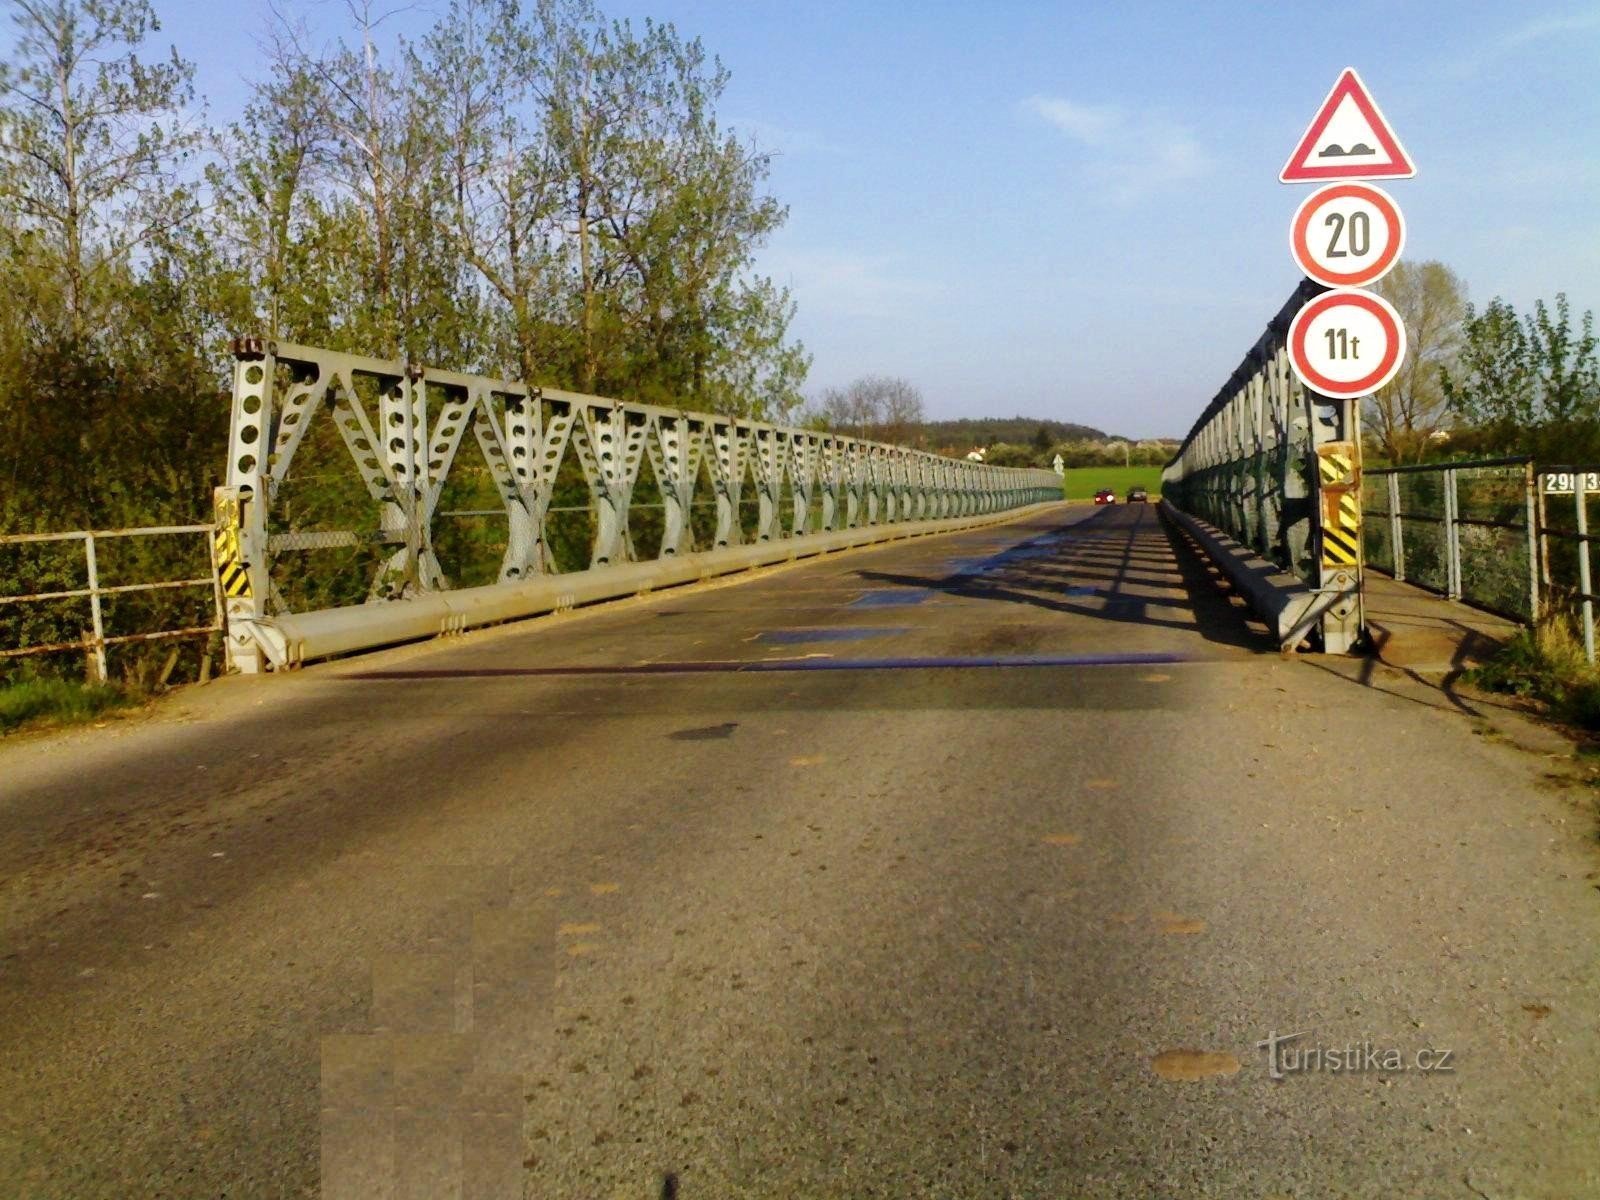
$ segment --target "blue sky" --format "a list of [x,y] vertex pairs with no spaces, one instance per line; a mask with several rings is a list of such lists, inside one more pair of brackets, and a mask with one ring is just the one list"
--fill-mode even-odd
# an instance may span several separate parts
[[[1052,4],[601,0],[612,15],[667,19],[719,55],[733,74],[722,112],[779,153],[770,187],[791,208],[788,224],[763,252],[761,267],[792,287],[800,308],[795,330],[815,356],[810,391],[871,372],[903,376],[921,388],[932,416],[1024,414],[1080,421],[1134,437],[1182,434],[1298,280],[1287,249],[1287,222],[1308,188],[1278,184],[1276,174],[1343,66],[1359,69],[1418,166],[1417,178],[1387,185],[1408,217],[1408,258],[1440,258],[1462,274],[1478,303],[1500,294],[1521,308],[1565,290],[1577,309],[1600,308],[1600,5],[1496,3]],[[259,58],[251,39],[267,26],[266,4],[155,0],[168,39],[195,62],[215,119],[232,116]],[[343,10],[335,0],[293,0],[286,6],[325,22]],[[431,6],[424,0],[400,18],[412,30],[428,24]]]

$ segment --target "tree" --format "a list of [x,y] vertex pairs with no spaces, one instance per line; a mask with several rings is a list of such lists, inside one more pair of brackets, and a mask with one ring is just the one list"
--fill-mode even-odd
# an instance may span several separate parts
[[160,26],[143,0],[11,0],[16,46],[0,70],[0,305],[0,527],[47,525],[63,528],[195,517],[225,429],[225,410],[216,401],[216,369],[206,362],[215,259],[197,216],[201,209],[185,165],[200,136],[180,114],[191,99],[191,67],[172,52],[156,63],[139,58],[139,45]]
[[197,213],[195,194],[174,179],[174,167],[194,149],[200,136],[179,115],[192,98],[192,67],[172,50],[164,62],[141,61],[133,49],[160,27],[147,0],[10,0],[16,40],[10,60],[0,63],[0,225],[11,252],[27,259],[34,282],[59,293],[73,332],[84,333],[134,257]]
[[923,421],[923,401],[919,391],[905,379],[883,376],[866,376],[856,380],[843,389],[828,389],[821,395],[818,412],[827,428],[861,438],[907,445]]
[[1600,366],[1592,312],[1586,312],[1574,329],[1567,297],[1559,294],[1553,312],[1542,300],[1520,321],[1513,307],[1498,297],[1480,314],[1468,306],[1463,345],[1457,369],[1444,371],[1443,388],[1452,410],[1465,422],[1477,428],[1488,446],[1502,451],[1524,453],[1548,461],[1593,461],[1600,453]]
[[1404,322],[1408,341],[1408,352],[1395,378],[1366,401],[1366,424],[1381,453],[1389,462],[1420,461],[1437,433],[1448,423],[1450,409],[1443,387],[1444,371],[1454,363],[1462,345],[1462,322],[1466,312],[1465,288],[1459,277],[1441,262],[1431,260],[1419,263],[1402,261],[1376,285],[1377,292],[1392,303]]

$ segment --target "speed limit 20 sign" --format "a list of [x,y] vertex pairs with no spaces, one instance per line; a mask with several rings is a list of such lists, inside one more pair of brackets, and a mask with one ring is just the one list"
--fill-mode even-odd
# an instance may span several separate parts
[[1376,186],[1355,182],[1341,182],[1318,189],[1300,205],[1290,225],[1290,246],[1295,263],[1311,278],[1330,287],[1358,287],[1378,281],[1396,264],[1404,247],[1405,227],[1399,207],[1388,194]]
[[1407,347],[1404,326],[1394,307],[1377,295],[1357,289],[1335,289],[1310,300],[1291,321],[1287,337],[1291,367],[1309,389],[1335,399],[1355,399],[1372,393],[1390,381],[1399,369]]
[[1325,184],[1299,205],[1290,224],[1290,249],[1297,266],[1311,279],[1333,289],[1308,301],[1290,322],[1287,351],[1294,373],[1308,389],[1332,400],[1354,400],[1374,393],[1396,376],[1406,352],[1406,335],[1401,319],[1391,303],[1362,288],[1381,279],[1396,265],[1405,245],[1405,224],[1398,205],[1383,189],[1363,180],[1378,178],[1408,178],[1416,173],[1412,162],[1355,70],[1344,70],[1278,178],[1285,183],[1314,182]]

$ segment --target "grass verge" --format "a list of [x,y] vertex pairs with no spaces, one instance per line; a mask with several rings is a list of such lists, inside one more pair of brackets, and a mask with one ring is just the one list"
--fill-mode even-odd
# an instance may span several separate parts
[[1488,690],[1531,697],[1545,703],[1556,717],[1587,730],[1600,730],[1600,669],[1586,661],[1582,644],[1567,616],[1557,613],[1542,619],[1536,626],[1518,632],[1490,662],[1467,673],[1470,681]]
[[0,733],[6,733],[26,725],[43,724],[68,724],[88,721],[110,710],[137,704],[141,698],[131,689],[113,684],[90,684],[51,678],[24,678],[0,685]]
[[1110,488],[1115,491],[1119,502],[1124,501],[1128,487],[1145,486],[1153,503],[1160,491],[1162,468],[1158,466],[1107,466],[1070,468],[1064,472],[1063,483],[1064,498],[1071,500],[1092,498],[1095,492],[1103,488]]

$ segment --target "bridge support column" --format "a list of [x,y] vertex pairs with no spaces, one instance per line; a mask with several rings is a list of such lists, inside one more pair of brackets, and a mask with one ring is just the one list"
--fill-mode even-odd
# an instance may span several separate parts
[[1319,591],[1337,597],[1320,618],[1324,653],[1348,653],[1356,647],[1362,628],[1362,603],[1361,456],[1358,401],[1336,401],[1315,393],[1307,393],[1316,470],[1313,481],[1317,495],[1316,511],[1318,531],[1317,579]]

